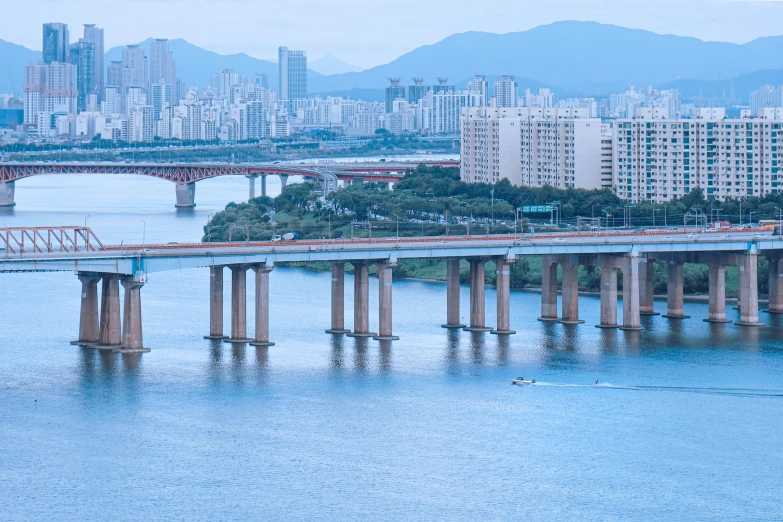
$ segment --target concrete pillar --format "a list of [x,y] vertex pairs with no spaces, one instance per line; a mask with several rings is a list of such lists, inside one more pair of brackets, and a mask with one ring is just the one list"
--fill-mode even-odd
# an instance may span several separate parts
[[684,282],[683,279],[683,264],[680,260],[670,259],[668,263],[667,298],[667,313],[663,317],[674,319],[683,319],[691,317],[684,314],[683,305]]
[[494,334],[503,335],[513,334],[517,332],[510,329],[510,266],[513,261],[504,258],[500,258],[496,260],[497,313],[497,325],[496,329],[490,332]]
[[267,194],[267,188],[266,184],[267,180],[267,174],[263,174],[259,177],[261,177],[261,196],[266,198]]
[[492,329],[485,327],[485,260],[481,259],[470,259],[470,325],[464,329],[470,331],[488,331]]
[[638,256],[631,255],[623,258],[623,324],[619,329],[626,330],[643,330],[640,323],[639,276],[639,260]]
[[613,258],[600,257],[601,279],[600,316],[600,323],[596,326],[600,328],[616,328],[620,325],[617,324],[617,282],[616,265]]
[[100,318],[99,333],[99,348],[118,348],[122,345],[121,328],[120,294],[119,293],[119,275],[115,274],[102,274],[102,288]]
[[98,290],[97,291],[98,282],[101,278],[99,274],[95,273],[79,273],[78,277],[82,285],[79,334],[78,340],[70,344],[85,346],[90,345],[99,341],[99,313]]
[[195,201],[195,182],[191,183],[183,184],[175,184],[176,200],[176,208],[191,208],[196,206]]
[[558,320],[557,309],[557,268],[558,264],[552,256],[543,255],[542,260],[542,284],[541,307],[541,315],[538,320],[547,322]]
[[245,176],[248,178],[249,182],[249,201],[255,198],[256,197],[255,192],[256,185],[255,181],[258,176],[259,175],[253,174]]
[[781,272],[782,258],[778,253],[767,255],[769,266],[768,288],[769,298],[769,305],[765,312],[772,314],[783,314],[783,272]]
[[579,265],[577,259],[569,259],[576,256],[569,256],[566,262],[561,263],[562,271],[562,317],[558,322],[565,324],[580,324],[585,322],[579,319],[578,296],[578,273]]
[[713,254],[708,263],[709,275],[709,300],[708,317],[702,321],[713,323],[729,323],[733,321],[726,319],[726,308],[725,301],[726,297],[725,280],[725,266],[717,254]]
[[227,339],[223,332],[223,327],[224,279],[223,275],[224,271],[224,266],[212,266],[210,269],[210,334],[204,338],[211,339]]
[[332,265],[331,290],[331,328],[325,333],[340,334],[351,332],[345,328],[344,323],[345,294],[344,296],[344,277],[345,267],[344,263],[334,262]]
[[287,180],[289,176],[288,174],[281,174],[279,175],[281,186],[281,192],[284,190],[287,184]]
[[248,344],[255,346],[271,346],[275,344],[269,341],[269,273],[273,270],[273,266],[265,266],[258,265],[251,267],[255,273],[255,339]]
[[361,262],[353,262],[354,270],[354,329],[352,333],[346,334],[351,337],[371,337],[375,335],[369,331],[369,293],[368,264]]
[[654,310],[654,260],[643,257],[640,261],[639,269],[640,305],[640,315],[645,316],[658,315]]
[[122,284],[125,290],[122,330],[122,351],[150,351],[143,347],[142,324],[140,290],[145,284],[131,277],[122,279]]
[[398,336],[393,335],[392,324],[392,308],[393,304],[392,293],[392,281],[393,283],[392,269],[397,264],[389,263],[378,263],[377,265],[379,284],[379,323],[378,334],[373,338],[377,340],[398,340]]
[[248,267],[244,265],[230,266],[232,276],[231,287],[231,337],[226,342],[249,342],[253,340],[247,337],[247,315],[246,276]]
[[14,196],[15,194],[15,182],[11,181],[12,182],[6,182],[0,183],[0,207],[10,207],[15,206]]
[[466,327],[460,321],[460,259],[447,259],[446,266],[447,300],[447,323],[441,327],[453,329]]
[[741,289],[739,293],[740,297],[740,320],[736,324],[747,326],[764,326],[759,322],[758,309],[757,259],[757,252],[751,252],[739,255],[739,286]]

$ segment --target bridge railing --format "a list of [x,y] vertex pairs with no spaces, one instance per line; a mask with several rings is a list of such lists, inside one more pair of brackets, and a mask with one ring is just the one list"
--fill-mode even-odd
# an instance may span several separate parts
[[18,254],[29,253],[105,251],[105,247],[89,227],[9,227],[0,229],[0,252]]

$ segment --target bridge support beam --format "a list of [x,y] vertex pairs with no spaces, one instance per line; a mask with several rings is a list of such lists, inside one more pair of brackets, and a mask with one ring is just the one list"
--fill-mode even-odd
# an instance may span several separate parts
[[267,265],[258,265],[251,267],[255,273],[255,339],[248,344],[255,346],[263,347],[275,345],[269,339],[269,275],[274,267]]
[[647,316],[658,315],[654,310],[654,260],[647,258],[640,258],[639,272],[640,310],[640,315]]
[[284,190],[287,185],[287,181],[289,176],[288,174],[281,174],[279,175],[281,186],[281,192]]
[[393,305],[392,292],[392,286],[393,278],[392,271],[396,263],[378,263],[377,266],[379,282],[379,324],[378,335],[372,336],[376,340],[398,340],[398,336],[393,335],[392,322],[392,309]]
[[345,329],[344,323],[345,307],[344,281],[345,267],[344,263],[338,262],[332,263],[331,290],[331,328],[325,331],[326,333],[335,334],[342,334],[349,333],[350,330]]
[[121,279],[125,292],[122,329],[122,348],[118,351],[127,352],[146,352],[150,350],[143,347],[142,324],[140,290],[145,284],[131,277]]
[[223,314],[224,294],[224,266],[214,266],[210,268],[210,334],[204,337],[207,339],[227,339],[223,332],[223,324],[224,318]]
[[709,280],[709,294],[708,317],[702,321],[714,323],[729,323],[733,321],[726,318],[726,306],[725,301],[726,297],[725,276],[725,265],[723,260],[719,254],[712,254],[708,260]]
[[[561,318],[557,321],[564,324],[580,324],[585,322],[579,319],[578,292],[578,279],[579,265],[577,256],[564,256],[560,263],[562,270],[562,311]],[[556,295],[556,287],[554,292]]]
[[616,328],[620,325],[617,324],[617,268],[615,259],[609,256],[601,256],[600,260],[601,278],[600,313],[600,323],[596,326],[600,328]]
[[99,331],[99,343],[97,347],[103,349],[116,349],[122,346],[121,326],[120,294],[119,289],[120,276],[116,274],[102,274],[102,288]]
[[668,262],[667,301],[667,312],[663,317],[674,319],[683,319],[691,317],[684,314],[683,293],[684,295],[683,263],[680,259],[670,258]]
[[99,316],[98,283],[101,278],[99,274],[95,273],[79,273],[78,277],[82,285],[79,336],[77,341],[74,341],[70,344],[84,346],[91,346],[99,341]]
[[267,176],[266,174],[262,174],[260,175],[261,181],[261,196],[266,198],[267,194]]
[[510,266],[514,261],[513,259],[499,258],[495,260],[496,266],[497,308],[497,324],[496,329],[491,331],[492,334],[503,335],[508,335],[517,333],[510,328]]
[[246,278],[248,266],[244,265],[234,265],[230,266],[232,277],[231,285],[232,290],[231,301],[231,336],[224,342],[231,343],[241,343],[253,341],[247,337],[247,283]]
[[372,337],[377,334],[369,332],[369,289],[368,266],[365,262],[358,262],[352,262],[354,269],[354,329],[352,333],[346,334],[351,337]]
[[15,194],[15,182],[12,181],[0,183],[0,207],[10,207],[15,206],[14,196]]
[[442,327],[451,329],[464,328],[465,324],[460,323],[460,259],[447,259],[446,265],[447,301],[447,323],[442,325]]
[[481,332],[492,330],[485,326],[485,259],[470,259],[470,325],[464,330]]
[[176,196],[176,208],[191,208],[196,206],[195,201],[195,182],[184,184],[176,184],[175,188]]
[[541,307],[541,315],[538,320],[546,322],[553,322],[558,320],[557,307],[557,268],[558,264],[553,256],[547,255],[542,256],[542,284]]
[[256,183],[256,179],[259,175],[253,174],[245,176],[248,178],[249,182],[249,201],[253,199],[255,199],[256,195],[255,193]]
[[621,268],[623,273],[623,325],[619,328],[622,330],[643,330],[640,323],[639,269],[639,256],[631,254],[622,258]]
[[783,272],[781,271],[783,256],[777,253],[769,253],[767,257],[769,265],[768,288],[769,300],[769,305],[765,312],[772,314],[783,314]]
[[764,326],[759,322],[758,309],[757,259],[757,254],[755,251],[739,255],[739,274],[740,320],[735,323],[744,326]]

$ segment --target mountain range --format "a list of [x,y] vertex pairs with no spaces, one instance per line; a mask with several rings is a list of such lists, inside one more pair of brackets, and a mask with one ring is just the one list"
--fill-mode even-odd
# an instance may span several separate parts
[[[486,74],[489,79],[504,74],[516,74],[521,91],[527,88],[550,87],[560,96],[598,95],[624,90],[628,82],[637,86],[678,87],[685,97],[735,94],[747,102],[747,93],[765,83],[783,84],[783,36],[763,37],[744,44],[703,41],[695,38],[658,34],[648,31],[590,22],[565,21],[537,27],[527,31],[502,34],[471,32],[455,34],[433,44],[417,48],[388,63],[360,71],[336,58],[328,56],[311,63],[308,79],[309,91],[313,93],[363,93],[367,97],[380,98],[390,77],[400,77],[406,85],[411,77],[424,77],[428,83],[435,83],[435,77],[447,77],[459,88],[476,73]],[[266,73],[272,88],[277,86],[277,63],[258,59],[243,53],[224,55],[200,48],[181,39],[169,40],[180,77],[189,85],[208,86],[212,74],[228,67],[250,78],[254,73]],[[40,58],[40,53],[0,39],[0,90],[21,92],[24,65]],[[106,61],[121,59],[122,46],[108,50]],[[139,44],[149,49],[150,39]]]

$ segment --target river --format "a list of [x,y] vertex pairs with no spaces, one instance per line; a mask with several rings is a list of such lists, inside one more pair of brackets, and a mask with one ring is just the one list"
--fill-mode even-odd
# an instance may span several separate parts
[[[3,520],[223,520],[434,520],[783,520],[783,449],[783,322],[764,316],[769,326],[759,329],[703,323],[707,305],[686,302],[688,321],[646,318],[643,333],[598,330],[598,299],[580,297],[584,326],[539,324],[539,295],[512,291],[512,326],[519,333],[509,337],[445,331],[445,285],[416,281],[397,281],[394,288],[394,327],[401,340],[389,344],[327,336],[330,275],[277,267],[271,276],[271,338],[277,345],[265,350],[224,345],[202,339],[208,328],[208,271],[188,270],[152,274],[142,293],[145,344],[153,350],[140,356],[108,354],[68,345],[77,333],[80,283],[68,273],[0,274],[0,502]],[[210,213],[247,197],[246,178],[221,178],[198,183],[195,211],[177,212],[170,182],[131,176],[43,176],[17,182],[17,207],[0,215],[3,225],[90,225],[105,242],[154,242],[198,240]],[[377,325],[377,280],[371,280],[371,326]],[[518,376],[538,379],[538,386],[519,388],[508,382]],[[494,323],[494,289],[487,289],[487,323]],[[269,177],[270,193],[280,190],[275,178]],[[467,288],[463,289],[462,310],[467,311]]]

